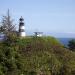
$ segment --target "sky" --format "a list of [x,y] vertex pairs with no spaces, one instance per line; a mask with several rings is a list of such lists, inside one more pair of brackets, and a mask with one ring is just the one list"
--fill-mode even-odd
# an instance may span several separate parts
[[17,29],[18,28],[19,18],[22,16],[24,19],[26,31],[28,33],[32,33],[36,31],[43,32],[45,34],[51,35],[57,37],[75,37],[75,0],[0,0],[0,21],[3,15],[6,15],[8,9],[10,10],[10,14],[14,20],[14,21],[17,25]]

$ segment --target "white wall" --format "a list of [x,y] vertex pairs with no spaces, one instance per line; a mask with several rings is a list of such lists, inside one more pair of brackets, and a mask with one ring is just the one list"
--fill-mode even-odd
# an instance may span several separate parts
[[20,36],[23,37],[27,36],[26,35],[26,33],[24,32],[20,32]]

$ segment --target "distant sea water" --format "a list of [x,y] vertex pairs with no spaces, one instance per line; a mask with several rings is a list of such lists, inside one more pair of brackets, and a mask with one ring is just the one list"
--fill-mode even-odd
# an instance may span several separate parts
[[75,39],[75,38],[57,38],[59,42],[67,47],[70,40]]
[[0,42],[4,40],[6,38],[4,34],[0,33]]

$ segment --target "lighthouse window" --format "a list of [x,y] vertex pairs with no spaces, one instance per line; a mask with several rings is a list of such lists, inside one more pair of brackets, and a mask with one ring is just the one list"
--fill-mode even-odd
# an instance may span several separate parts
[[25,24],[22,22],[20,22],[21,27],[23,25]]

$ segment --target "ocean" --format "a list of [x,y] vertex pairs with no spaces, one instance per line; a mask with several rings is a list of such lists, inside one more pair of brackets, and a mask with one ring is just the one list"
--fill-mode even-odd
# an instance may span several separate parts
[[70,40],[75,39],[75,38],[57,38],[59,42],[67,47]]

